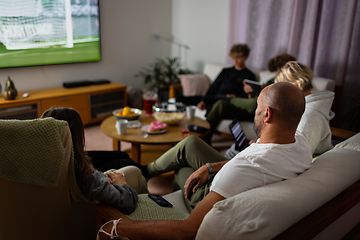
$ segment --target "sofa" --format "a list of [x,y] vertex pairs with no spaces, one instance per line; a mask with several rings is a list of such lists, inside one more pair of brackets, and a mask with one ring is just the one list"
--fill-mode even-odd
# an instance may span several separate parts
[[[208,86],[213,82],[224,67],[228,66],[224,64],[220,64],[208,63],[204,65],[203,74],[198,74],[192,77],[180,77],[183,90],[185,96],[196,94],[202,94],[206,93]],[[314,91],[323,91],[325,90],[334,91],[335,87],[335,81],[331,79],[324,78],[318,77],[314,77],[313,81]],[[248,139],[257,139],[254,129],[253,122],[243,121],[241,125]],[[263,84],[275,76],[275,73],[270,72],[266,70],[261,71],[253,71],[258,78],[259,82]],[[232,120],[225,120],[220,123],[217,129],[220,132],[231,134],[228,127]],[[195,113],[196,116],[204,120],[206,111],[204,110],[197,109]],[[206,84],[206,80],[204,79],[205,77],[210,84]]]
[[84,198],[77,186],[75,177],[71,135],[67,122],[49,119],[23,120],[0,120],[0,154],[1,158],[0,165],[0,239],[20,240],[25,239],[43,240],[84,239],[95,239],[96,234],[95,223],[95,205]]
[[[235,196],[216,203],[205,217],[198,231],[196,239],[200,240],[223,239],[307,239],[341,239],[355,226],[360,223],[360,132],[358,134],[337,145],[331,150],[315,158],[312,167],[295,178],[271,184],[243,192]],[[183,195],[181,191],[179,191],[163,196],[179,210],[186,212],[187,210],[183,200]]]
[[[205,216],[197,232],[196,240],[204,240],[221,239],[225,240],[240,239],[255,240],[262,239],[293,240],[314,239],[318,240],[339,239],[359,239],[360,235],[359,229],[360,219],[360,132],[358,134],[338,144],[331,150],[315,158],[312,167],[297,177],[246,191],[235,196],[216,203]],[[101,224],[113,219],[126,218],[138,220],[183,219],[190,214],[184,202],[183,194],[181,190],[162,196],[173,204],[174,208],[163,208],[152,201],[145,195],[139,195],[139,204],[136,210],[131,215],[127,216],[113,208],[102,205],[97,207],[97,216]]]

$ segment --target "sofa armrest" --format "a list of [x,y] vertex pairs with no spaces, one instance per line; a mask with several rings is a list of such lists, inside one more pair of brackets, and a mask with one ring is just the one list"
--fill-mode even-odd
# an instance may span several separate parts
[[356,133],[352,131],[344,129],[333,127],[331,127],[332,136],[335,137],[343,139],[347,139],[355,135]]
[[112,207],[108,206],[104,204],[97,204],[96,207],[96,230],[98,231],[103,224],[107,222],[115,219],[124,218],[128,218],[128,216],[122,213],[118,210]]
[[[337,220],[343,215],[360,202],[360,180],[355,183],[346,189],[334,198],[298,222],[292,226],[273,239],[279,240],[286,239],[312,239],[329,226]],[[349,230],[351,230],[353,226],[349,225]]]

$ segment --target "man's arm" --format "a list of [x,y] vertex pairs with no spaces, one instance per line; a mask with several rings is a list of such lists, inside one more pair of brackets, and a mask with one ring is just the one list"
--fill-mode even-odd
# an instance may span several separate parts
[[211,166],[214,170],[216,172],[220,171],[221,169],[229,160],[225,160],[221,162],[211,163]]
[[[189,198],[191,192],[196,192],[199,187],[200,187],[208,181],[209,177],[209,171],[207,166],[203,165],[189,176],[184,185],[184,194],[185,198]],[[229,160],[223,160],[225,161],[214,163],[210,163],[211,167],[215,173],[219,171],[228,161]]]
[[[215,192],[210,192],[196,207],[191,213],[189,217],[185,220],[169,221],[124,221],[119,223],[117,227],[117,233],[122,236],[125,236],[133,240],[142,239],[155,240],[182,239],[195,239],[198,229],[202,221],[205,216],[211,209],[215,203],[224,199],[225,198]],[[110,225],[105,227],[105,232],[110,232],[112,226]],[[106,237],[100,239],[107,239]],[[105,236],[101,235],[103,237]]]

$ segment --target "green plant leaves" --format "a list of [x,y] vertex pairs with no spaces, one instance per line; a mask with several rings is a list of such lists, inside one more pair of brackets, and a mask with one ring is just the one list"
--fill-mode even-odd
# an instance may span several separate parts
[[172,84],[176,84],[180,82],[178,75],[180,70],[180,64],[178,58],[169,58],[161,59],[157,58],[155,63],[151,64],[147,67],[142,68],[135,76],[143,79],[145,86],[152,89],[157,88],[163,88],[167,87]]

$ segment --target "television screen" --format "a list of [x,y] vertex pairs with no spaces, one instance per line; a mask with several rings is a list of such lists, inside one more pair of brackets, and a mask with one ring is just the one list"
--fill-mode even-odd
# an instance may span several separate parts
[[27,66],[70,63],[79,62],[90,62],[101,60],[99,17],[99,7],[98,0],[0,0],[0,68]]

